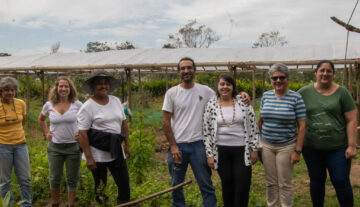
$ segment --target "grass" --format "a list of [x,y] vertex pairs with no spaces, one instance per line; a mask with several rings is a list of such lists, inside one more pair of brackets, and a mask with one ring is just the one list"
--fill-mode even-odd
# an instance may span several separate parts
[[[46,155],[46,141],[39,139],[29,139],[27,143],[28,145],[31,163],[31,169],[34,206],[43,206],[50,197],[48,178],[48,163]],[[135,200],[143,197],[166,189],[170,187],[170,180],[166,160],[155,159],[155,164],[147,173],[143,183],[137,184],[132,180],[130,180],[131,186],[131,200]],[[309,180],[305,164],[303,158],[299,163],[295,165],[293,174],[294,194],[294,198],[295,206],[303,207],[304,206],[311,206],[309,191]],[[253,166],[252,183],[250,195],[250,201],[249,206],[259,207],[266,206],[265,192],[266,188],[265,183],[265,176],[262,164],[259,162]],[[77,197],[77,202],[78,206],[97,206],[93,201],[94,196],[93,191],[93,180],[90,172],[86,167],[84,160],[81,169],[81,177],[79,189]],[[185,180],[193,179],[193,184],[185,187],[184,190],[188,206],[202,206],[201,195],[196,184],[194,176],[189,169]],[[164,206],[170,206],[171,198],[171,193],[154,198],[143,203],[139,206],[143,207]],[[326,182],[326,194],[324,206],[338,206],[335,192],[330,182]],[[110,202],[112,205],[116,204],[116,185],[110,176],[106,190],[106,194],[110,196]],[[215,187],[218,200],[218,206],[223,206],[221,192],[221,183],[217,172],[213,170],[213,183]],[[353,188],[355,199],[355,203],[360,203],[360,187],[355,185]],[[17,184],[13,178],[13,186],[15,189],[15,198],[19,201],[19,194]],[[62,182],[62,200],[66,200],[65,196],[66,192],[65,185],[65,181]],[[130,179],[134,177],[133,172],[130,171]],[[356,158],[359,163],[360,159]]]
[[[41,101],[34,100],[31,104],[30,121],[30,126],[26,131],[31,167],[31,174],[33,194],[33,206],[42,206],[46,205],[50,197],[48,178],[48,164],[46,148],[47,142],[42,140],[42,136],[37,127],[37,118],[41,108]],[[142,184],[136,184],[133,179],[135,175],[133,171],[129,170],[130,176],[131,200],[135,200],[143,197],[166,189],[170,187],[170,178],[165,160],[153,157],[155,164],[147,171]],[[295,165],[293,174],[294,194],[294,200],[295,206],[301,207],[306,206],[311,206],[309,190],[309,180],[305,163],[302,158],[299,163]],[[252,181],[249,205],[251,207],[259,207],[266,206],[266,193],[265,176],[262,164],[259,162],[253,166]],[[94,201],[93,184],[93,179],[83,160],[81,167],[81,177],[79,189],[77,196],[77,206],[98,206]],[[149,102],[149,108],[141,110],[144,115],[143,123],[147,127],[161,128],[161,119],[162,115],[161,111],[162,101],[162,97]],[[193,207],[202,206],[202,202],[201,195],[191,170],[189,170],[185,180],[193,179],[193,184],[184,187],[187,206]],[[138,207],[166,207],[171,205],[171,194],[169,193],[163,195],[141,203]],[[326,183],[326,194],[324,206],[334,207],[338,205],[335,192],[329,179]],[[115,205],[117,189],[111,175],[108,181],[108,185],[105,193],[110,196],[109,205]],[[221,183],[217,172],[213,170],[213,182],[218,200],[218,206],[223,206],[221,192]],[[13,176],[12,183],[15,200],[19,202],[19,190],[15,176]],[[360,185],[353,185],[353,191],[356,204],[360,203]],[[62,201],[66,200],[66,193],[65,182],[63,179],[61,191]],[[355,162],[360,163],[359,155]],[[135,108],[133,111],[135,113],[140,110]],[[255,101],[259,104],[259,98]]]

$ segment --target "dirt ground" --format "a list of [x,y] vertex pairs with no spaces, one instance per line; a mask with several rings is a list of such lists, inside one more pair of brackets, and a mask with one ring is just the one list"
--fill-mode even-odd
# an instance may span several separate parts
[[[169,146],[163,131],[161,130],[156,129],[157,137],[155,141],[158,147],[156,149],[156,156],[161,160],[162,160],[166,161],[167,157],[167,150]],[[355,185],[360,186],[360,161],[358,160],[353,160],[352,163],[350,176],[352,185]]]
[[[166,161],[167,157],[167,152],[169,145],[167,141],[163,131],[161,130],[156,129],[157,136],[155,140],[156,144],[157,144],[156,153],[156,157],[161,160]],[[354,160],[352,163],[351,173],[350,178],[351,176],[351,181],[352,185],[355,185],[360,186],[360,161],[358,160]],[[49,199],[46,203],[46,207],[51,207],[51,199]],[[65,206],[67,204],[62,202],[61,205],[61,206]]]
[[[352,185],[355,185],[360,186],[360,164],[359,160],[354,160],[352,163],[351,169],[351,173],[350,176]],[[360,155],[356,155],[359,156],[360,156]]]

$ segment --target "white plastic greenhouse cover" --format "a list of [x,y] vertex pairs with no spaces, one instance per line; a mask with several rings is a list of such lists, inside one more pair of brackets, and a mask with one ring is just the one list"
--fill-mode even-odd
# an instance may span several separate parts
[[[68,67],[79,67],[94,66],[115,65],[121,67],[121,65],[131,65],[135,68],[145,65],[155,65],[159,64],[164,65],[169,64],[169,67],[173,67],[181,58],[186,56],[194,59],[196,63],[222,63],[235,62],[239,63],[244,62],[279,61],[306,61],[326,59],[335,60],[340,60],[344,59],[345,51],[345,44],[336,43],[338,44],[313,45],[309,46],[285,47],[259,48],[190,48],[168,49],[153,49],[111,50],[111,51],[92,53],[61,53],[36,55],[0,57],[0,70],[9,70],[19,68],[56,67],[60,69],[65,69]],[[360,42],[354,42],[349,44],[347,58],[360,60]]]

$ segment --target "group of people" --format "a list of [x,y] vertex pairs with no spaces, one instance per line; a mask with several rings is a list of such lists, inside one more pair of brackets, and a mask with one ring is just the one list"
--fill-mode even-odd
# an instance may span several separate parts
[[[253,108],[247,104],[250,102],[248,94],[243,92],[238,95],[235,81],[230,75],[219,75],[217,85],[216,92],[205,86],[194,82],[196,70],[195,62],[191,58],[185,57],[178,62],[178,73],[181,79],[181,83],[166,92],[163,107],[163,128],[170,145],[168,153],[168,166],[172,181],[172,185],[176,185],[184,181],[188,165],[190,164],[200,189],[204,206],[208,207],[217,206],[217,201],[211,179],[211,169],[217,170],[221,179],[223,202],[225,207],[239,207],[248,206],[252,170],[251,165],[257,162],[260,158],[264,166],[266,181],[266,190],[267,206],[272,207],[289,207],[294,206],[293,200],[292,175],[293,167],[300,159],[302,152],[306,163],[310,180],[311,199],[314,207],[324,207],[325,183],[328,170],[340,207],[352,207],[354,203],[352,188],[350,182],[350,177],[351,158],[356,157],[357,119],[356,105],[349,92],[343,87],[333,82],[335,71],[334,64],[328,60],[320,61],[315,69],[316,83],[302,88],[297,92],[288,89],[290,71],[287,66],[280,63],[272,65],[269,71],[269,75],[273,90],[266,91],[262,96],[259,121],[256,120]],[[183,190],[181,188],[172,192],[172,207],[182,207],[186,206]]]
[[[212,169],[217,170],[221,180],[224,207],[239,207],[248,206],[252,172],[251,166],[259,160],[263,163],[265,172],[267,205],[271,207],[293,207],[292,173],[294,164],[298,163],[302,153],[306,163],[310,180],[310,195],[314,207],[322,207],[324,202],[326,176],[328,171],[337,195],[340,206],[346,207],[355,205],[349,177],[352,158],[356,157],[357,117],[356,106],[349,92],[343,87],[333,83],[335,71],[334,64],[329,60],[320,61],[315,71],[316,82],[297,91],[288,90],[289,70],[285,64],[273,64],[269,71],[270,80],[274,89],[264,93],[261,100],[260,117],[257,121],[253,108],[249,105],[250,99],[248,94],[244,92],[238,94],[235,80],[230,75],[219,75],[216,92],[208,87],[194,82],[196,67],[193,59],[186,57],[180,60],[177,67],[181,82],[166,92],[163,104],[163,129],[170,146],[167,160],[172,186],[178,185],[184,181],[189,163],[200,189],[204,207],[217,207],[217,200],[211,179]],[[103,204],[109,197],[103,193],[107,182],[107,169],[109,169],[118,188],[117,204],[130,201],[129,177],[126,160],[130,155],[129,133],[124,110],[119,99],[109,94],[118,86],[117,80],[104,71],[97,71],[83,83],[83,91],[92,95],[84,104],[77,100],[77,91],[69,77],[59,76],[49,94],[49,100],[44,105],[38,119],[39,124],[48,143],[49,176],[52,202],[52,207],[60,206],[60,184],[65,164],[68,195],[67,206],[74,206],[79,177],[81,158],[85,159],[87,167],[91,170],[94,180],[95,201]],[[18,82],[13,77],[5,77],[0,80],[1,109],[0,114],[0,192],[2,197],[10,193],[9,207],[14,202],[11,193],[11,175],[13,167],[19,184],[23,207],[31,206],[31,191],[30,162],[23,129],[26,113],[25,102],[14,97],[19,88]],[[183,188],[172,191],[172,207],[186,207]],[[48,117],[50,125],[46,122]]]
[[[49,91],[49,99],[44,105],[38,119],[39,124],[43,132],[44,138],[48,140],[47,151],[49,163],[49,177],[51,193],[52,206],[57,207],[60,203],[60,187],[64,165],[66,166],[66,177],[68,193],[67,200],[67,206],[74,206],[76,194],[79,182],[79,176],[82,153],[87,166],[91,170],[94,180],[95,200],[99,203],[105,203],[109,197],[103,193],[107,182],[107,169],[109,169],[118,188],[117,204],[129,202],[130,198],[129,176],[125,159],[130,156],[129,133],[123,107],[119,99],[109,94],[118,86],[118,82],[115,78],[104,71],[97,71],[87,80],[83,84],[83,92],[93,95],[83,104],[77,100],[77,92],[73,83],[68,77],[62,76],[58,77],[53,88]],[[19,88],[18,83],[13,77],[4,77],[0,81],[1,105],[2,109],[0,113],[0,192],[3,199],[9,191],[11,193],[11,176],[13,167],[18,180],[23,207],[31,206],[31,184],[29,154],[26,145],[23,126],[24,126],[26,113],[25,103],[21,100],[14,97]],[[13,198],[10,194],[9,206],[13,205]],[[51,125],[47,126],[47,117]]]

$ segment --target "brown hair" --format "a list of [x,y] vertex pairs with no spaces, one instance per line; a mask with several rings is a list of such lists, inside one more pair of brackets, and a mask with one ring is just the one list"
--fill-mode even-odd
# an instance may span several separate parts
[[70,90],[70,93],[68,98],[71,103],[75,102],[77,99],[77,91],[73,83],[70,78],[69,78],[65,76],[59,76],[56,81],[55,84],[55,86],[51,89],[49,93],[48,100],[53,104],[57,104],[59,101],[59,95],[57,91],[57,90],[60,80],[64,80],[68,82]]

